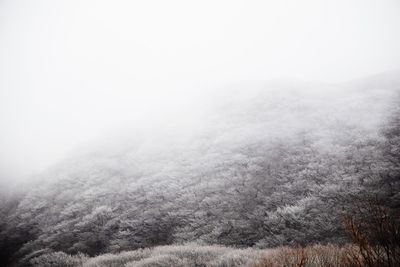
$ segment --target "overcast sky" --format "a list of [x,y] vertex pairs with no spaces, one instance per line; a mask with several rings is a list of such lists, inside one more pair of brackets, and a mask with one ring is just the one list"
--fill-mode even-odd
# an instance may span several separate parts
[[191,119],[189,115],[203,108],[197,100],[203,90],[237,82],[292,78],[312,81],[339,82],[400,68],[400,0],[354,0],[232,1],[172,1],[112,1],[0,0],[0,181],[26,177],[58,161],[75,148],[102,135],[105,131],[138,121]]

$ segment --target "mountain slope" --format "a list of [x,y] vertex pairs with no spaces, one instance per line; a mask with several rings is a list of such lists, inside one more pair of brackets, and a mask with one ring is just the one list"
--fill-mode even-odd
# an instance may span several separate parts
[[109,141],[93,150],[65,161],[45,173],[20,197],[3,205],[0,244],[3,258],[17,260],[53,250],[71,253],[83,252],[91,255],[159,245],[193,242],[246,247],[253,246],[262,248],[291,244],[305,244],[317,242],[332,242],[341,243],[346,241],[341,224],[341,215],[349,209],[351,198],[378,195],[383,202],[397,209],[400,202],[398,182],[399,168],[399,115],[399,83],[392,80],[388,83],[386,77],[374,82],[358,82],[342,85],[329,86],[302,84],[288,85],[273,83],[258,87],[235,90],[193,128],[188,129],[178,124],[149,133],[138,130],[125,135],[132,137],[119,141]]

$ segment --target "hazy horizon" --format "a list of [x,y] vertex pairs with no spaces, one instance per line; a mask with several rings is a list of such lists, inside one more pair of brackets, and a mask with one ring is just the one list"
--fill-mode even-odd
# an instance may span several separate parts
[[400,2],[396,1],[250,1],[203,1],[199,4],[185,1],[147,1],[143,3],[124,1],[109,2],[103,1],[12,1],[2,0],[0,7],[0,182],[22,179],[43,170],[56,163],[81,146],[140,122],[141,127],[187,121],[200,116],[215,102],[225,99],[228,86],[272,80],[293,81],[301,80],[325,84],[337,84],[400,69],[400,15]]

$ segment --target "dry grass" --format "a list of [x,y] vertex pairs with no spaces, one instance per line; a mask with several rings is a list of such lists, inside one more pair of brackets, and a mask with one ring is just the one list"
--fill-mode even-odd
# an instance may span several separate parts
[[250,266],[256,263],[264,254],[264,250],[252,249],[239,249],[220,246],[202,246],[194,244],[182,245],[161,246],[152,248],[123,252],[116,254],[105,254],[94,257],[81,257],[73,256],[60,252],[56,252],[45,254],[35,258],[30,261],[31,265],[40,267],[44,266],[93,267],[117,267],[121,266],[130,267],[153,267],[157,266],[164,267],[194,267],[199,266],[222,267]]
[[343,247],[332,245],[315,245],[302,248],[280,247],[267,252],[267,253],[260,261],[253,265],[253,267],[335,267],[348,266],[346,262],[348,252],[354,250],[355,248],[351,246]]
[[130,267],[156,266],[169,267],[176,267],[180,266],[185,267],[195,266],[224,267],[343,267],[355,267],[356,265],[351,264],[358,261],[350,260],[353,256],[362,261],[362,257],[356,245],[341,247],[333,245],[316,245],[303,248],[279,247],[279,248],[263,250],[259,249],[241,249],[218,246],[203,246],[192,244],[180,246],[161,246],[148,249],[143,249],[115,254],[105,254],[94,257],[80,257],[68,255],[60,252],[45,254],[30,261],[33,266],[63,266],[104,267],[117,267],[121,266]]

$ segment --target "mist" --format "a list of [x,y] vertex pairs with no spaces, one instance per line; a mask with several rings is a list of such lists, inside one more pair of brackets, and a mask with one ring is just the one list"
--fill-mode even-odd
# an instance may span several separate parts
[[25,267],[66,266],[74,267],[107,266],[143,267],[157,266],[174,267],[207,266],[257,267],[400,266],[400,2],[396,0],[177,1],[79,0],[0,0],[0,266]]
[[170,132],[193,131],[213,113],[213,109],[235,94],[240,86],[243,95],[252,83],[261,84],[265,81],[278,80],[287,82],[310,81],[332,85],[400,68],[400,15],[400,3],[396,1],[204,1],[197,3],[182,1],[147,1],[143,2],[117,1],[13,1],[2,0],[0,7],[0,181],[8,183],[28,178],[46,169],[95,140],[109,140],[129,129],[130,133],[137,131],[155,132],[169,126]]

